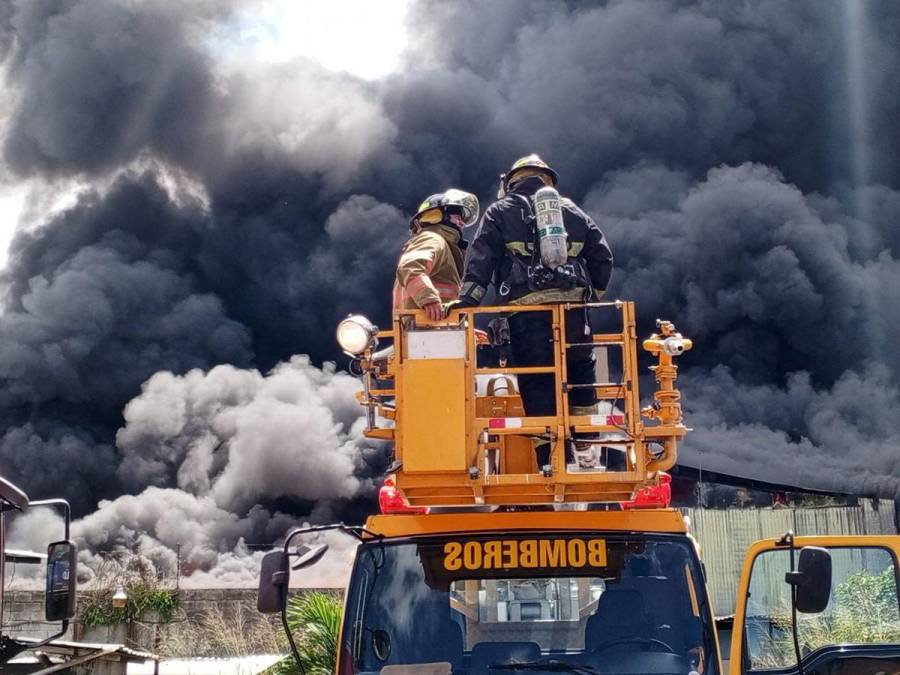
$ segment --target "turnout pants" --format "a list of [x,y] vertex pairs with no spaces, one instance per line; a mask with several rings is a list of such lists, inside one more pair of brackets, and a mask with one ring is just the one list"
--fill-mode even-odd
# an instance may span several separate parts
[[[516,367],[538,366],[548,366],[553,364],[552,322],[550,312],[522,312],[509,316],[511,359]],[[526,416],[556,416],[556,386],[553,374],[520,374],[517,379]],[[568,384],[589,384],[595,382],[595,358],[592,346],[568,348],[566,359]],[[590,341],[591,332],[583,308],[566,312],[567,343],[582,343]],[[595,389],[589,387],[573,389],[569,393],[570,412],[590,414],[587,410],[578,409],[594,408],[597,402]],[[542,443],[536,447],[538,466],[549,464],[550,443]]]

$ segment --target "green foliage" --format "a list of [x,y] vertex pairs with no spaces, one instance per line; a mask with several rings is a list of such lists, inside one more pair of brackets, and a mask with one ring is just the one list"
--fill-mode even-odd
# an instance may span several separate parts
[[160,623],[167,623],[173,620],[178,604],[177,596],[172,590],[144,584],[129,584],[124,587],[128,597],[125,606],[120,608],[112,606],[112,596],[115,590],[107,589],[101,592],[88,592],[81,602],[81,621],[85,627],[108,626],[124,623],[155,613]]
[[[287,613],[288,623],[295,638],[302,662],[308,675],[328,675],[334,672],[337,656],[341,614],[341,600],[337,596],[319,592],[312,592],[293,597],[289,600]],[[289,655],[267,671],[271,675],[294,675],[300,673],[293,655]]]
[[[805,655],[823,646],[848,643],[871,644],[900,644],[900,617],[894,566],[888,566],[880,573],[874,574],[864,570],[852,574],[835,587],[829,608],[821,614],[811,615],[798,614],[798,633],[800,640],[801,652]],[[754,666],[763,668],[784,667],[795,662],[790,607],[785,605],[772,612],[769,621],[776,629],[776,636],[763,642],[760,653],[753,658]]]
[[835,588],[835,597],[838,602],[838,609],[835,613],[832,630],[834,642],[881,643],[900,643],[900,623],[898,615],[898,604],[896,583],[893,566],[885,568],[879,575],[861,571],[853,574]]

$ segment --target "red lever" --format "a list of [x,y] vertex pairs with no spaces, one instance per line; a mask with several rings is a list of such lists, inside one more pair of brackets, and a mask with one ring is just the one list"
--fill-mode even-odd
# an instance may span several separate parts
[[381,514],[423,514],[427,513],[427,507],[414,507],[407,504],[398,489],[397,491],[393,477],[387,477],[379,492],[379,503]]
[[620,502],[620,506],[623,510],[647,508],[666,508],[670,505],[672,496],[671,483],[672,479],[670,475],[664,472],[659,472],[659,485],[641,488],[636,491],[632,500]]

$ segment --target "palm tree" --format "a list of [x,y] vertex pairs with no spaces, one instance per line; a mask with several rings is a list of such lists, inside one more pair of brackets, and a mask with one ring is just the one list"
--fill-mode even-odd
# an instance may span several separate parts
[[[334,595],[318,592],[310,592],[289,599],[287,611],[288,624],[296,640],[299,654],[307,675],[331,675],[334,671],[336,661],[341,613],[341,600]],[[290,655],[273,666],[271,672],[275,675],[300,675],[294,655]]]

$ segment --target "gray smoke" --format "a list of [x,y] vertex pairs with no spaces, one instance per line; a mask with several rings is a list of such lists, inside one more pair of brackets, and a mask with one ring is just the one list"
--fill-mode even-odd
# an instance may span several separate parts
[[0,11],[0,57],[4,56],[17,95],[4,145],[4,159],[18,175],[33,173],[97,172],[118,167],[146,150],[164,157],[181,154],[184,148],[197,142],[195,133],[215,111],[211,57],[201,46],[202,29],[226,18],[234,3],[197,0],[180,4],[175,12],[167,1],[146,0],[126,5],[114,2],[75,2],[68,0],[10,1]]
[[373,489],[370,481],[364,481],[357,475],[365,472],[363,457],[377,445],[364,441],[356,393],[360,388],[357,380],[335,371],[330,363],[322,370],[310,365],[306,357],[295,357],[291,362],[278,365],[266,378],[258,372],[221,365],[207,372],[193,370],[180,377],[168,372],[157,373],[144,385],[142,394],[125,406],[125,423],[116,436],[122,458],[118,471],[125,487],[136,491],[145,486],[177,487],[194,495],[209,496],[217,506],[235,514],[263,501],[292,496],[317,503],[319,509],[327,508],[328,502],[349,499]]
[[[216,523],[211,539],[185,531],[182,544],[206,574],[228,561],[237,576],[249,539],[278,538],[291,521],[359,520],[370,509],[387,450],[361,442],[351,380],[320,365],[339,356],[333,338],[334,324],[350,311],[363,311],[382,324],[388,317],[393,264],[406,233],[406,219],[422,197],[451,184],[473,190],[486,202],[496,190],[496,177],[516,156],[537,150],[561,172],[563,190],[593,213],[614,247],[617,264],[610,295],[637,300],[641,333],[649,332],[657,315],[671,318],[698,343],[680,364],[685,404],[694,433],[683,448],[685,461],[715,470],[771,479],[791,476],[809,486],[897,495],[896,445],[898,302],[900,147],[900,7],[888,0],[865,3],[864,45],[851,43],[842,2],[718,3],[653,0],[554,3],[502,0],[413,3],[409,18],[411,41],[400,73],[369,83],[302,58],[286,64],[245,63],[225,56],[221,47],[254,2],[78,0],[14,0],[0,5],[0,70],[5,104],[0,115],[0,181],[30,185],[27,227],[17,234],[3,278],[3,313],[0,317],[0,454],[4,474],[38,496],[65,494],[83,515],[107,499],[78,531],[95,549],[136,546],[141,531],[161,568],[177,541],[164,533],[167,522]],[[76,185],[81,189],[72,206],[50,210],[59,192]],[[158,515],[136,521],[128,510]]]
[[[254,586],[264,548],[280,540],[289,529],[306,523],[329,524],[355,500],[371,501],[376,488],[372,478],[384,471],[384,444],[364,439],[356,395],[360,382],[326,364],[322,369],[311,366],[307,357],[297,357],[266,374],[222,364],[208,371],[192,370],[181,376],[164,371],[154,374],[124,409],[125,423],[116,436],[119,455],[118,476],[134,493],[98,503],[96,511],[74,522],[72,535],[80,546],[81,581],[89,584],[96,570],[128,565],[132,554],[146,559],[158,573],[172,579],[180,569],[187,586]],[[301,578],[305,585],[341,586],[354,540],[335,531],[306,536],[295,543],[327,543],[331,547],[323,564]],[[14,519],[10,532],[10,546],[30,550],[44,550],[49,532],[63,537],[62,518],[44,507]],[[278,502],[289,508],[295,502],[312,504],[308,517],[301,518],[260,505]],[[40,571],[27,566],[15,573],[18,586],[40,584]],[[90,447],[79,446],[75,448],[90,457]],[[52,447],[55,457],[63,456],[63,448]]]
[[[92,571],[106,562],[128,561],[131,555],[139,555],[150,561],[158,572],[170,579],[174,577],[178,564],[186,585],[195,587],[224,586],[253,587],[257,585],[260,560],[265,551],[251,552],[247,545],[267,545],[278,540],[290,527],[302,525],[304,521],[255,506],[243,517],[218,507],[211,497],[199,497],[182,490],[150,487],[138,495],[126,495],[109,502],[101,502],[97,511],[77,522],[72,533],[84,547],[80,559],[84,566],[86,583],[90,581]],[[352,538],[338,533],[321,533],[305,538],[312,543],[329,543],[330,550],[325,561],[302,579],[306,585],[339,586],[347,567]]]
[[[257,550],[279,540],[293,526],[331,523],[353,500],[372,499],[376,487],[372,479],[384,469],[384,444],[362,438],[362,421],[355,395],[360,388],[358,381],[326,364],[322,370],[311,365],[306,357],[297,357],[274,368],[268,375],[223,364],[208,371],[192,370],[181,376],[159,371],[144,384],[141,394],[125,406],[125,423],[116,436],[121,457],[118,472],[124,486],[138,493],[99,503],[97,511],[76,522],[73,534],[86,549],[82,557],[89,570],[129,550],[149,560],[157,571],[172,577],[179,565],[190,585],[254,585],[262,552]],[[338,532],[307,536],[306,541],[329,543],[331,549],[325,562],[303,580],[305,584],[341,585],[353,541]],[[260,505],[277,503],[296,511],[297,502],[312,504],[309,516],[302,519]]]
[[[885,320],[885,309],[896,302],[900,268],[889,249],[879,247],[871,256],[852,249],[846,228],[838,219],[828,221],[810,200],[772,168],[747,164],[711,170],[705,180],[688,187],[683,176],[652,165],[610,174],[584,201],[597,215],[625,261],[617,273],[613,294],[634,299],[646,315],[676,314],[681,328],[700,342],[703,362],[728,364],[753,380],[773,382],[791,370],[815,370],[819,381],[832,382],[849,368],[858,368],[872,360],[888,364],[896,372],[900,365],[894,345],[900,337],[900,324]],[[892,236],[887,226],[882,233],[874,223],[871,228],[881,239]],[[651,199],[642,199],[641,189],[654,192]]]
[[[64,522],[62,517],[51,508],[35,508],[22,514],[12,511],[7,514],[6,549],[46,554],[48,543],[64,539]],[[46,582],[45,566],[32,563],[22,563],[6,560],[5,579],[6,588],[15,589],[30,589],[39,590],[43,588]]]

